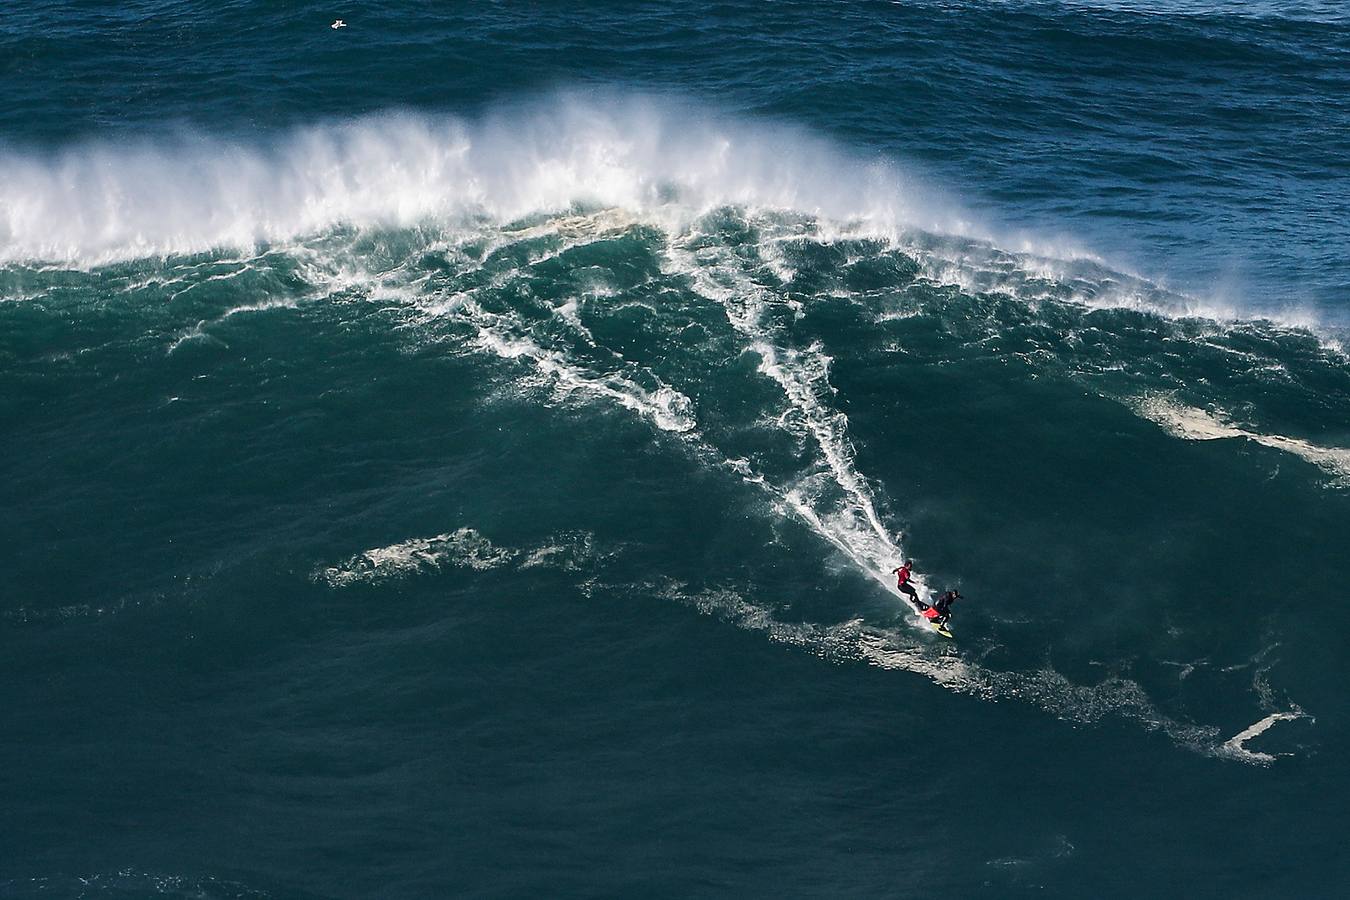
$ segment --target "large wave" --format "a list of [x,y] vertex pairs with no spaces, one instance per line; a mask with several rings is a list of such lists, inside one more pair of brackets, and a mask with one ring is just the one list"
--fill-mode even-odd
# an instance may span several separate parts
[[[988,239],[959,210],[890,162],[862,157],[794,128],[708,115],[664,100],[560,96],[471,120],[404,113],[300,129],[270,141],[227,141],[194,133],[134,144],[90,143],[51,157],[15,148],[0,153],[0,257],[13,268],[105,266],[98,289],[172,299],[208,283],[227,300],[214,316],[178,324],[165,341],[166,354],[184,353],[243,312],[260,315],[314,298],[353,293],[402,306],[408,319],[462,352],[498,365],[509,388],[550,404],[581,399],[639,416],[700,460],[754,487],[775,518],[797,523],[857,571],[894,593],[887,574],[904,556],[893,509],[905,501],[857,460],[850,422],[830,381],[834,356],[861,348],[832,345],[802,317],[827,305],[850,306],[873,327],[868,336],[902,353],[908,319],[923,318],[929,342],[945,353],[998,356],[1041,375],[1074,382],[1188,440],[1240,438],[1345,475],[1345,453],[1320,434],[1320,385],[1345,382],[1345,363],[1331,339],[1271,324],[1221,327],[1212,320],[1237,316],[1075,252]],[[922,673],[949,688],[995,699],[1022,697],[1066,718],[1093,720],[1105,709],[1162,729],[1188,745],[1241,758],[1256,725],[1223,743],[1221,730],[1167,714],[1128,678],[1083,688],[1053,671],[1011,672],[935,651],[924,632],[892,627],[896,598],[884,622],[786,622],[737,585],[712,590],[668,583],[652,589],[814,650],[848,645],[846,657]],[[322,569],[322,582],[336,588],[455,565],[488,568],[519,557],[463,528],[374,549]],[[587,324],[605,321],[615,296],[651,313],[648,340],[607,341]],[[1226,413],[1239,393],[1300,402],[1314,412],[1295,422],[1301,435],[1277,433],[1259,402],[1244,405],[1241,421]],[[687,332],[700,334],[697,351],[665,352],[666,343]],[[567,286],[550,300],[529,289],[535,277]],[[1270,724],[1295,714],[1290,704],[1262,703]],[[114,262],[168,256],[152,273]],[[754,360],[753,373],[709,360]],[[399,240],[365,242],[360,235],[392,232]]]

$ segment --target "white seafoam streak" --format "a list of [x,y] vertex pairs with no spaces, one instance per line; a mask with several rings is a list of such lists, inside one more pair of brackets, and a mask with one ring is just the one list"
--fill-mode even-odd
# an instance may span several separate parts
[[1245,743],[1264,733],[1279,721],[1293,721],[1308,717],[1303,712],[1277,712],[1269,715],[1243,730],[1222,744],[1218,751],[1219,755],[1225,756],[1247,762],[1266,764],[1274,762],[1276,756],[1267,752],[1248,750]]
[[[1030,673],[997,672],[950,654],[932,654],[922,645],[903,643],[899,634],[852,620],[833,625],[780,622],[766,609],[744,600],[739,593],[726,589],[691,592],[677,582],[667,581],[647,586],[653,592],[767,636],[775,642],[801,648],[831,661],[858,660],[883,669],[902,670],[922,675],[949,690],[990,700],[1017,699],[1032,703],[1061,718],[1087,724],[1113,714],[1135,719],[1148,728],[1162,731],[1184,746],[1238,761],[1266,765],[1276,756],[1245,748],[1244,744],[1278,722],[1306,717],[1301,712],[1273,714],[1218,745],[1216,728],[1181,723],[1161,714],[1135,682],[1118,678],[1090,687],[1074,685],[1058,673],[1048,669]],[[471,526],[428,537],[416,537],[363,551],[344,561],[314,570],[311,578],[337,590],[360,584],[382,584],[452,567],[481,572],[509,566],[524,570],[546,566],[572,571],[587,566],[604,557],[588,533],[558,534],[538,547],[521,549],[497,545]]]
[[449,564],[479,570],[495,568],[511,561],[519,555],[515,550],[497,547],[475,529],[464,527],[454,531],[424,538],[411,538],[391,545],[369,549],[340,564],[325,567],[313,573],[313,578],[335,588],[347,587],[359,583],[375,583],[402,578],[431,569],[438,570]]
[[1166,394],[1148,394],[1131,402],[1132,408],[1141,416],[1157,424],[1174,437],[1192,441],[1208,441],[1228,439],[1244,439],[1263,446],[1289,453],[1317,466],[1336,478],[1339,485],[1350,485],[1350,448],[1326,447],[1317,445],[1305,440],[1276,434],[1263,434],[1238,427],[1225,420],[1221,415],[1185,405]]
[[522,570],[549,567],[574,571],[602,556],[595,550],[593,536],[587,532],[568,532],[557,534],[541,545],[526,550],[496,545],[476,529],[465,526],[452,531],[427,537],[416,537],[363,551],[340,563],[315,569],[310,578],[334,588],[346,588],[358,584],[376,584],[403,579],[430,571],[442,571],[448,567],[463,568],[481,572],[513,565]]

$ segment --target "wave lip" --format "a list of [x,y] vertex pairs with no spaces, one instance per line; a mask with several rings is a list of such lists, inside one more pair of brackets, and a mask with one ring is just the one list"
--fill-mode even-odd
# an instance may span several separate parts
[[632,94],[597,99],[566,93],[474,120],[409,112],[377,115],[301,128],[263,141],[225,140],[190,131],[136,142],[93,141],[52,156],[0,146],[0,262],[34,261],[86,265],[284,241],[340,225],[409,227],[431,221],[487,216],[502,222],[582,204],[689,215],[722,205],[770,206],[894,224],[918,213],[916,186],[891,165],[864,160],[793,127],[725,119]]

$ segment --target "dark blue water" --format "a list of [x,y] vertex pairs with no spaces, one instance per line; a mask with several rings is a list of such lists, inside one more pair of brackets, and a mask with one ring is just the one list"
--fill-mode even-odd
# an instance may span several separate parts
[[[0,896],[236,897],[617,895],[1336,896],[1347,881],[1347,578],[1350,574],[1350,180],[1350,19],[1337,3],[922,3],[609,6],[38,3],[0,11],[0,705]],[[949,642],[911,613],[887,573],[912,556],[922,594],[960,588]]]

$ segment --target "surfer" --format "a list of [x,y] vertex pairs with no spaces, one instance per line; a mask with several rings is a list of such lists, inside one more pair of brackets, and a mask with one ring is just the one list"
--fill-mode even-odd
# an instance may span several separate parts
[[908,596],[911,602],[917,607],[921,606],[917,593],[910,581],[913,560],[906,560],[902,566],[893,570],[893,574],[897,575],[897,589]]
[[950,608],[955,601],[964,598],[955,590],[949,590],[942,594],[930,605],[915,598],[912,602],[918,612],[938,630],[946,636],[952,636],[946,630],[951,615]]
[[929,616],[936,625],[945,627],[950,619],[950,608],[952,603],[962,598],[957,590],[948,590],[938,597],[934,602],[931,608],[935,615]]

